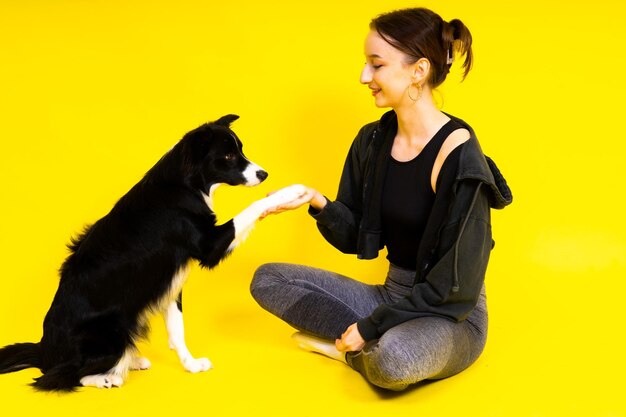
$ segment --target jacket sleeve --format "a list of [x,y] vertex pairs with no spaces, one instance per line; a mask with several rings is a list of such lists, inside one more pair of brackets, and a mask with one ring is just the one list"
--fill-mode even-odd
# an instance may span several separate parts
[[426,272],[414,286],[410,295],[391,305],[381,305],[369,316],[361,320],[357,324],[360,334],[367,341],[378,338],[392,327],[414,318],[426,316],[439,316],[457,322],[465,319],[476,305],[483,283],[492,244],[490,221],[489,201],[487,187],[475,180],[465,180],[457,183],[455,195],[450,208],[448,219],[441,231],[439,242],[433,256],[434,264],[426,267]]
[[336,200],[332,201],[328,200],[326,205],[320,212],[309,207],[309,213],[317,222],[317,226],[323,237],[332,245],[343,253],[356,254],[357,250],[358,231],[362,215],[363,171],[363,153],[366,149],[366,142],[371,132],[371,124],[363,127],[359,132],[352,144],[344,164]]

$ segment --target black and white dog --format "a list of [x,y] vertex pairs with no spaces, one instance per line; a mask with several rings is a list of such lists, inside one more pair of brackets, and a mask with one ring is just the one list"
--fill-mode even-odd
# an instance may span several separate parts
[[0,348],[0,374],[32,367],[39,368],[43,374],[32,384],[36,389],[48,391],[71,391],[80,385],[107,388],[122,385],[129,370],[149,368],[150,362],[137,354],[136,341],[147,336],[150,313],[164,313],[171,348],[176,351],[185,369],[193,373],[211,369],[211,362],[205,358],[194,359],[185,345],[181,301],[181,291],[187,275],[190,259],[198,260],[202,266],[210,268],[216,265],[244,239],[264,211],[297,198],[305,191],[303,186],[291,186],[255,202],[228,222],[218,226],[212,207],[212,194],[219,184],[254,186],[264,181],[269,174],[244,156],[241,142],[229,126],[239,116],[227,115],[214,122],[203,125],[187,134],[149,170],[142,180],[120,199],[109,213],[90,227],[69,246],[71,253],[61,267],[59,287],[44,321],[43,337],[39,343],[20,343]]

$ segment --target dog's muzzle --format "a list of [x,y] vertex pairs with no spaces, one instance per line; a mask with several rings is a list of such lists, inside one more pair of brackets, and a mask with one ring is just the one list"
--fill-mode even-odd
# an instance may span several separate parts
[[252,186],[257,185],[264,181],[269,175],[266,171],[259,166],[253,163],[250,163],[243,173],[247,186]]

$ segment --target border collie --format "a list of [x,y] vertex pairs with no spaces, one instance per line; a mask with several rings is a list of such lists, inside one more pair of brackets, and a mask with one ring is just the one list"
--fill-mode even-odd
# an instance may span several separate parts
[[147,337],[149,316],[153,313],[163,313],[170,343],[187,371],[194,373],[211,369],[211,362],[205,358],[194,358],[185,345],[182,312],[182,288],[187,276],[189,262],[196,259],[202,267],[213,268],[242,241],[265,210],[298,198],[304,191],[304,186],[291,186],[255,202],[228,222],[217,226],[212,206],[212,194],[219,184],[255,186],[267,178],[267,172],[247,159],[242,152],[242,143],[229,126],[239,116],[227,115],[218,120],[201,126],[189,132],[147,172],[143,179],[118,201],[108,214],[89,227],[69,245],[70,253],[60,269],[60,284],[43,324],[43,337],[39,343],[19,343],[0,348],[0,374],[34,367],[38,368],[44,373],[31,384],[37,389],[45,391],[72,391],[79,386],[94,386],[100,388],[120,387],[123,383],[129,370],[147,369],[151,363],[137,354],[136,341]]

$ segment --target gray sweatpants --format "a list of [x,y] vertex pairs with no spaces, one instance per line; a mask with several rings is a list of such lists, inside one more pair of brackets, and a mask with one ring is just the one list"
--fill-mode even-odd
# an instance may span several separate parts
[[[384,285],[369,285],[335,273],[306,266],[271,262],[258,268],[251,284],[251,293],[260,306],[299,330],[333,342],[352,324],[369,315],[381,303],[390,304],[409,294],[415,276],[414,272],[390,265]],[[379,339],[368,342],[362,351],[350,353],[345,356],[349,366],[361,373],[370,383],[383,388],[398,391],[422,380],[446,378],[460,372],[470,366],[480,355],[485,345],[487,332],[487,313],[484,287],[477,305],[467,319],[458,323],[439,317],[422,317],[405,322],[389,330]]]

